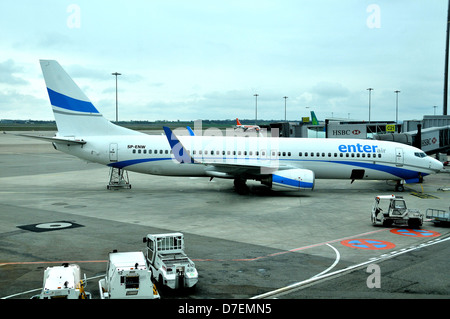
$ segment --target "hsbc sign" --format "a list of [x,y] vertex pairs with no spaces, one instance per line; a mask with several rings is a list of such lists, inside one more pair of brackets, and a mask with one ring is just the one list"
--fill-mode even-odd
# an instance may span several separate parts
[[328,129],[328,137],[331,138],[346,138],[365,139],[367,130],[365,125],[356,124],[354,125],[347,125],[329,124]]
[[422,134],[421,145],[421,149],[426,152],[426,151],[430,151],[439,148],[440,143],[439,138],[439,131],[434,131],[430,132],[423,132]]

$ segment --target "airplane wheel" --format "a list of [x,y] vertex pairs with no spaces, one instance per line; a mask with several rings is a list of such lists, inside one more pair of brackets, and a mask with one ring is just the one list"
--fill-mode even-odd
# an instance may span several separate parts
[[249,193],[249,189],[247,185],[246,184],[246,180],[244,179],[235,179],[234,182],[235,189],[237,193],[241,195],[245,195]]

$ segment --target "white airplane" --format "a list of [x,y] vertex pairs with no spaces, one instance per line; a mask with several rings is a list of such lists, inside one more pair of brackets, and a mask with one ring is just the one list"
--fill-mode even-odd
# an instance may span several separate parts
[[237,117],[236,120],[237,124],[235,125],[235,129],[239,129],[245,132],[248,131],[253,131],[258,132],[260,131],[260,127],[257,125],[245,125],[241,124],[241,123]]
[[255,180],[274,189],[291,190],[313,190],[316,179],[383,180],[397,180],[397,190],[403,190],[403,183],[420,182],[424,176],[438,172],[444,167],[442,163],[428,156],[421,150],[410,146],[389,141],[344,139],[325,139],[258,137],[208,136],[204,134],[176,134],[164,126],[165,135],[149,135],[115,125],[106,119],[102,115],[58,63],[52,60],[40,60],[41,65],[58,130],[56,136],[44,138],[52,142],[56,149],[88,161],[102,164],[121,170],[168,176],[213,177],[233,179],[237,193],[244,193],[248,191],[246,180]]

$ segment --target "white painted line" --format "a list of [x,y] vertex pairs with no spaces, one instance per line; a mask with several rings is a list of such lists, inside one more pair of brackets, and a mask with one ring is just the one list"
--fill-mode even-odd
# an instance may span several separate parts
[[338,250],[334,247],[329,244],[325,244],[330,247],[334,250],[336,254],[336,258],[334,262],[330,267],[318,274],[312,277],[313,278],[318,277],[328,272],[335,267],[340,260],[340,254]]
[[286,293],[293,290],[297,289],[301,287],[319,280],[334,276],[342,273],[354,270],[361,267],[372,263],[375,261],[380,261],[384,259],[389,259],[397,256],[426,246],[430,246],[439,243],[450,240],[450,237],[448,237],[438,241],[434,240],[430,241],[419,246],[415,246],[405,249],[400,250],[389,255],[383,255],[377,258],[372,258],[367,261],[339,270],[321,276],[317,275],[306,280],[283,287],[260,295],[255,296],[249,299],[261,299],[268,298],[274,296],[278,294]]

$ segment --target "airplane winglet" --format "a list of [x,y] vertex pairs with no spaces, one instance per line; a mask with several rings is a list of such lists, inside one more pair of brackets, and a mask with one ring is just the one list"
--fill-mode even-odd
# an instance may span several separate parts
[[177,137],[171,130],[171,129],[165,126],[163,126],[164,131],[176,160],[180,163],[195,163],[194,159],[191,157],[189,153],[181,143]]
[[191,136],[195,136],[195,134],[191,128],[189,127],[191,126],[187,126],[187,129],[190,135]]

